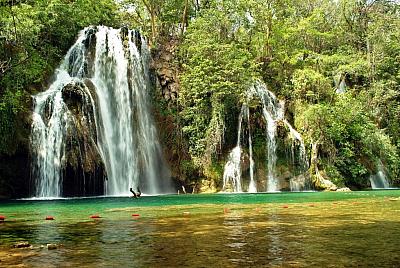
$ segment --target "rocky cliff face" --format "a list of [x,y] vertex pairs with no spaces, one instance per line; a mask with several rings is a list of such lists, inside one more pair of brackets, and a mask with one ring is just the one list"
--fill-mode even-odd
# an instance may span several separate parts
[[176,101],[178,97],[179,91],[179,67],[176,61],[176,56],[178,44],[178,40],[172,39],[160,45],[160,46],[157,50],[153,50],[152,57],[151,67],[155,72],[157,80],[156,85],[157,94],[163,98],[168,103]]
[[179,40],[171,38],[163,41],[157,49],[152,50],[151,70],[153,75],[154,103],[154,111],[159,131],[160,137],[164,150],[164,155],[168,163],[171,170],[171,175],[175,184],[175,188],[181,192],[184,185],[186,192],[200,192],[209,191],[208,186],[204,186],[202,180],[204,176],[199,169],[194,167],[190,156],[187,141],[183,136],[182,129],[180,122],[178,99],[180,86],[179,79],[180,68],[176,56],[179,43]]
[[63,196],[103,195],[104,187],[104,181],[106,177],[104,165],[97,146],[97,140],[93,106],[91,105],[90,96],[95,96],[95,94],[89,95],[87,91],[94,87],[89,80],[85,80],[84,83],[71,83],[65,86],[62,92],[63,99],[72,115],[72,121],[67,134],[66,143],[66,156],[64,165]]

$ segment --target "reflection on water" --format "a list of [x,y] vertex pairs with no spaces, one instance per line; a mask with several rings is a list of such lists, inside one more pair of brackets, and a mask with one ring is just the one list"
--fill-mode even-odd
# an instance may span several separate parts
[[279,215],[275,213],[271,213],[270,215],[269,213],[269,220],[272,224],[268,230],[267,238],[269,241],[267,249],[268,249],[268,255],[271,260],[272,260],[271,264],[274,265],[281,265],[283,260],[282,255],[282,250],[283,252],[281,238],[282,233],[282,229],[280,225],[280,220]]
[[245,223],[243,220],[241,211],[231,212],[225,209],[225,216],[222,224],[226,227],[227,231],[226,242],[224,246],[226,249],[230,250],[231,254],[229,260],[233,263],[237,263],[246,262],[249,258],[245,253],[245,248],[247,244],[246,241],[246,237],[248,234],[244,228]]
[[[126,199],[105,200],[91,200],[55,203],[17,203],[0,206],[0,214],[7,214],[7,221],[0,224],[0,266],[37,267],[236,267],[347,267],[351,266],[372,267],[396,267],[400,265],[400,250],[398,246],[400,239],[400,192],[390,192],[376,196],[361,193],[355,199],[343,194],[337,201],[306,203],[299,199],[293,200],[286,199],[284,203],[269,203],[265,196],[251,195],[252,203],[240,202],[240,197],[235,197],[237,202],[224,203],[216,196],[217,202],[211,197],[205,202],[177,205],[175,199],[168,200],[144,199],[146,205]],[[12,245],[18,241],[29,241],[33,249],[13,249]],[[43,221],[43,215],[55,215],[56,221]],[[49,250],[44,246],[48,243],[54,243],[60,246],[54,250]],[[98,213],[103,217],[97,220],[89,219],[88,215]],[[164,205],[146,206],[152,202],[167,202]],[[183,204],[190,197],[178,197]],[[132,213],[138,213],[141,217],[132,217]],[[303,199],[309,200],[309,195],[302,195]],[[225,197],[231,201],[234,197]]]

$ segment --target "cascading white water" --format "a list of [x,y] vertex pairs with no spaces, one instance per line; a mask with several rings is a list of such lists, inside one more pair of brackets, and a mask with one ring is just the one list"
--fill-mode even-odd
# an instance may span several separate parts
[[339,74],[334,80],[336,88],[336,93],[338,94],[342,94],[346,92],[346,86],[345,77],[341,74]]
[[[289,134],[292,141],[292,152],[298,143],[299,151],[298,159],[300,160],[302,170],[304,170],[308,167],[308,163],[306,159],[306,152],[304,143],[301,136],[284,117],[284,102],[278,100],[274,94],[266,88],[264,84],[257,82],[252,89],[252,94],[260,98],[263,108],[263,116],[267,123],[267,155],[268,159],[267,192],[275,192],[280,190],[280,187],[276,172],[276,165],[277,157],[276,153],[277,147],[276,141],[277,131],[277,123],[282,121],[289,131]],[[299,190],[296,185],[296,189],[290,188],[293,190]],[[294,185],[294,183],[290,183],[290,185]]]
[[249,147],[249,151],[250,171],[250,181],[249,185],[248,192],[252,193],[256,193],[257,192],[257,188],[256,183],[254,179],[254,164],[253,156],[252,141],[250,127],[250,112],[248,107],[246,104],[245,109],[245,113],[247,116],[247,121],[249,133],[248,137]]
[[253,89],[255,95],[259,97],[261,101],[263,110],[263,116],[267,123],[267,158],[268,163],[267,186],[267,192],[275,192],[280,190],[279,182],[276,176],[276,163],[277,159],[276,152],[277,147],[276,143],[277,127],[277,122],[284,119],[284,107],[283,102],[279,102],[274,94],[268,90],[264,85],[260,83],[256,83]]
[[[62,91],[65,85],[72,82],[90,82],[93,86],[93,90],[85,89],[85,93],[90,95],[90,103],[93,107],[97,137],[97,146],[105,167],[108,179],[105,184],[104,194],[109,195],[130,195],[129,188],[136,188],[140,186],[147,194],[156,194],[166,190],[167,184],[165,179],[169,177],[169,172],[165,165],[155,126],[151,115],[148,92],[149,88],[149,52],[145,41],[137,32],[125,29],[114,29],[103,26],[93,28],[87,28],[81,32],[77,41],[67,54],[61,66],[57,69],[55,81],[47,91],[34,96],[34,110],[31,140],[33,155],[33,176],[37,178],[35,196],[42,197],[58,196],[62,195],[62,179],[61,172],[64,159],[65,139],[68,128],[70,113],[62,97]],[[92,51],[87,44],[93,40],[97,43]]]
[[[226,189],[228,184],[231,183],[233,188],[233,192],[242,192],[241,172],[241,157],[242,151],[241,146],[242,126],[243,120],[247,120],[247,126],[250,134],[250,120],[249,108],[247,105],[243,104],[239,115],[238,138],[236,147],[229,154],[227,163],[226,163],[224,168],[223,183],[224,181],[223,189]],[[256,184],[254,178],[254,164],[252,147],[252,143],[251,134],[248,135],[249,149],[250,175],[250,181],[249,185],[248,192],[254,193],[257,192]]]
[[[298,158],[301,165],[301,169],[304,170],[308,167],[306,156],[305,146],[300,134],[294,129],[284,117],[284,102],[278,100],[274,94],[266,88],[264,84],[260,82],[256,82],[249,90],[247,95],[248,101],[257,98],[261,101],[263,117],[267,124],[266,130],[267,148],[267,186],[266,191],[271,192],[279,191],[280,187],[276,172],[276,168],[277,154],[276,156],[277,144],[276,140],[277,132],[277,123],[280,122],[287,126],[292,142],[292,152],[296,146],[299,150]],[[248,192],[257,192],[256,183],[254,176],[254,164],[252,148],[252,141],[250,127],[250,120],[249,109],[247,105],[243,105],[239,118],[238,141],[236,146],[229,155],[228,161],[225,166],[224,173],[224,186],[228,182],[230,178],[234,178],[236,185],[241,185],[241,168],[240,164],[241,154],[241,150],[240,139],[242,131],[242,122],[244,116],[247,120],[249,130],[248,143],[249,141],[250,173],[250,182]],[[293,186],[297,188],[295,190],[299,188],[305,189],[304,183],[302,186]],[[295,183],[291,184],[289,185],[295,185]]]
[[240,146],[236,146],[229,154],[227,163],[225,164],[223,178],[224,186],[223,184],[223,189],[226,190],[227,188],[229,183],[231,183],[234,192],[242,192],[241,179],[241,148]]
[[231,183],[234,192],[242,192],[241,177],[241,148],[240,143],[242,128],[242,122],[244,114],[245,107],[243,105],[241,111],[239,115],[238,136],[237,143],[236,147],[230,152],[227,163],[225,164],[223,178],[223,191],[228,187],[229,183]]
[[[31,146],[35,151],[33,160],[35,164],[32,171],[33,176],[38,177],[35,196],[40,197],[58,197],[61,193],[61,166],[64,159],[65,141],[65,133],[68,126],[68,111],[61,97],[61,91],[53,91],[37,95],[35,99],[35,108],[32,119],[33,121],[32,125]],[[50,118],[45,122],[41,116],[45,111],[46,103],[53,112]]]
[[[302,137],[291,125],[286,119],[283,119],[284,124],[288,127],[290,136],[293,142],[294,141],[298,141],[300,150],[299,157],[302,162],[302,165],[304,165],[306,169],[308,167],[308,163],[306,160],[306,152],[304,143]],[[292,143],[293,147],[292,145],[293,148],[294,146],[296,144]]]
[[390,185],[387,179],[386,173],[385,173],[383,165],[379,160],[378,166],[377,164],[378,169],[377,173],[372,175],[370,175],[369,179],[371,184],[371,188],[374,189],[381,189],[390,188]]
[[62,98],[62,88],[66,85],[74,80],[74,76],[80,76],[82,73],[83,58],[79,54],[75,55],[74,51],[83,49],[84,47],[82,43],[85,37],[82,31],[77,41],[73,47],[68,52],[61,65],[56,71],[54,82],[50,85],[49,89],[34,96],[34,109],[32,119],[31,137],[32,159],[32,175],[35,179],[36,186],[34,196],[39,197],[57,197],[61,196],[62,190],[62,180],[61,167],[65,158],[65,138],[70,119],[70,115],[67,107]]

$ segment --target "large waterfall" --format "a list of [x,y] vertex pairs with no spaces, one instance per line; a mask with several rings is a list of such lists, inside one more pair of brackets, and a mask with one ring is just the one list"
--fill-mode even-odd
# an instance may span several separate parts
[[[263,191],[272,192],[280,191],[281,188],[276,169],[277,155],[277,131],[278,123],[282,123],[287,128],[291,142],[291,155],[293,164],[296,157],[301,170],[305,171],[308,167],[308,163],[306,159],[306,155],[305,146],[301,136],[290,124],[284,117],[284,102],[278,100],[274,94],[266,88],[264,84],[260,82],[256,82],[247,93],[247,101],[249,102],[256,98],[260,101],[262,109],[262,115],[266,125],[265,135],[266,141],[267,170],[266,183],[266,189]],[[254,176],[254,167],[255,165],[253,157],[252,141],[250,127],[250,111],[247,104],[243,104],[239,117],[239,121],[237,145],[231,152],[225,165],[223,178],[224,184],[223,190],[227,188],[229,184],[233,185],[233,191],[238,192],[242,192],[242,171],[241,167],[242,157],[242,152],[241,137],[243,132],[242,125],[243,121],[247,122],[248,129],[249,163],[249,172],[250,182],[248,188],[248,192],[257,192],[257,185]],[[292,178],[289,183],[291,190],[297,191],[306,189],[307,182],[304,178],[300,184],[296,178]]]
[[[38,197],[55,197],[63,195],[63,170],[68,160],[65,146],[67,137],[71,131],[70,124],[80,125],[87,121],[86,125],[93,126],[94,130],[91,139],[104,164],[106,175],[104,195],[128,195],[130,187],[135,188],[140,187],[145,193],[154,194],[168,190],[169,171],[165,164],[155,125],[152,118],[149,103],[149,52],[145,41],[138,32],[125,29],[114,29],[103,26],[85,28],[80,34],[76,42],[68,52],[60,66],[56,71],[54,81],[47,90],[34,96],[34,108],[31,139],[33,157],[32,170],[33,177],[36,181],[36,190],[34,195]],[[85,111],[78,120],[74,116],[65,99],[67,88],[76,87],[78,84],[85,101],[81,104]],[[89,136],[91,131],[86,131],[84,136]]]

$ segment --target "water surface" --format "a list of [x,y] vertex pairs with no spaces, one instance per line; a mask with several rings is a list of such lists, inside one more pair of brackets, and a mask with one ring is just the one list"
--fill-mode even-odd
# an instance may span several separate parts
[[[188,195],[144,196],[139,199],[125,198],[107,198],[73,199],[45,201],[31,200],[17,200],[0,203],[0,214],[6,216],[6,221],[0,224],[0,266],[37,267],[129,267],[321,267],[349,267],[353,266],[370,267],[395,267],[400,265],[400,190],[344,193],[296,193]],[[11,247],[18,241],[27,241],[33,246],[29,249],[15,249]],[[54,250],[47,250],[47,243],[55,243],[59,247]],[[90,219],[89,215],[100,215],[102,219]],[[54,216],[54,221],[43,220],[48,215]]]

